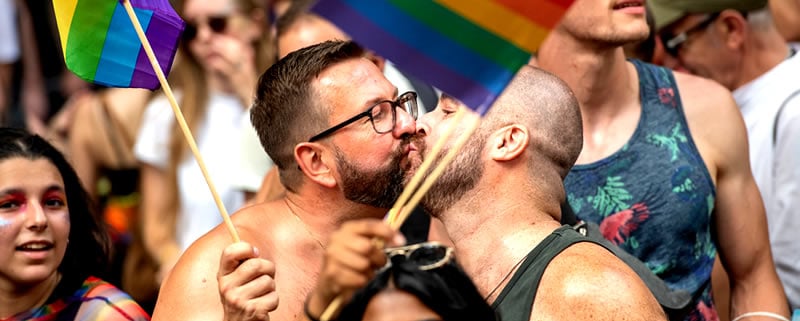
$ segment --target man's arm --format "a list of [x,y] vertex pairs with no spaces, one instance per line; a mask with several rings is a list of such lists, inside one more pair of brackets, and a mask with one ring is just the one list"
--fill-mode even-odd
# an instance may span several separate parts
[[152,321],[192,320],[201,321],[205,320],[214,321],[223,320],[223,307],[220,300],[216,276],[223,247],[231,242],[224,243],[223,237],[216,237],[216,233],[212,232],[199,239],[182,255],[168,277],[163,281],[153,315]]
[[[223,225],[219,225],[191,245],[180,258],[171,272],[162,284],[152,320],[246,321],[270,321],[269,314],[277,308],[278,302],[275,280],[275,266],[272,261],[263,258],[269,250],[260,245],[243,242],[233,243],[227,230]],[[236,228],[242,240],[253,240],[254,233],[259,233],[237,224]],[[239,217],[246,216],[245,210],[236,213]]]
[[661,306],[644,283],[633,270],[607,250],[595,244],[583,242],[573,245],[561,253],[548,265],[537,292],[536,301],[531,314],[531,320],[601,320],[652,321],[667,320]]
[[[708,80],[686,75],[676,74],[683,99],[690,130],[716,184],[715,223],[721,260],[730,277],[731,289],[731,316],[735,318],[745,313],[764,311],[789,316],[786,298],[775,271],[768,236],[764,206],[750,169],[747,135],[742,117],[730,93],[719,85]],[[775,320],[767,317],[752,317],[747,320]]]

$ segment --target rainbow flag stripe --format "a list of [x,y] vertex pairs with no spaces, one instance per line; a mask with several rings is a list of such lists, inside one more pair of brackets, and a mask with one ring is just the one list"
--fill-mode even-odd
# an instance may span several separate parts
[[[68,68],[82,79],[106,86],[155,89],[159,87],[159,82],[139,40],[123,4],[117,0],[52,0],[65,61]],[[167,0],[129,0],[165,75],[170,70],[184,26],[184,21],[177,15]]]
[[481,114],[485,113],[519,68],[528,62],[532,53],[537,50],[549,31],[555,27],[573,0],[319,0],[312,10],[330,20],[360,43],[387,58],[404,70],[457,98]]

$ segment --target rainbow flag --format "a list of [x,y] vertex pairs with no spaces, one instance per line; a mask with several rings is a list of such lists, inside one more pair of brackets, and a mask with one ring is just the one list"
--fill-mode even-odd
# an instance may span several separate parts
[[[117,0],[53,0],[54,9],[66,66],[74,73],[87,81],[111,87],[129,87],[155,89],[159,87],[159,82],[142,46],[131,21],[122,3]],[[185,23],[176,13],[167,0],[130,0],[132,6],[150,43],[164,74],[170,70]]]
[[554,28],[574,0],[319,0],[311,10],[330,20],[358,42],[390,60],[402,69],[457,98],[483,116],[520,67],[527,63],[532,53],[536,52],[549,31]]

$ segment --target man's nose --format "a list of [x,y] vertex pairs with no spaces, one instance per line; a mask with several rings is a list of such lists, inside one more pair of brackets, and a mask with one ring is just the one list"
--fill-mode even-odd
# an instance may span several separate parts
[[428,131],[430,131],[430,129],[428,123],[427,118],[430,117],[430,113],[426,113],[428,114],[423,115],[417,120],[416,125],[416,131],[417,135],[422,137],[426,136]]
[[412,116],[409,113],[402,109],[398,109],[397,112],[397,123],[396,123],[393,131],[393,135],[398,138],[403,137],[407,135],[413,135],[416,131],[416,122]]

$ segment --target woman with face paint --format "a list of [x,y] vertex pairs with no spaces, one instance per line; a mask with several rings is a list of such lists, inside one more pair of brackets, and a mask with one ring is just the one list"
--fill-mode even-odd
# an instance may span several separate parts
[[0,263],[0,321],[29,320],[40,321],[73,320],[149,320],[149,316],[127,294],[98,278],[107,266],[109,242],[106,230],[91,210],[89,199],[77,176],[62,154],[42,138],[16,129],[0,128]]

